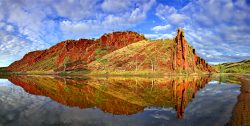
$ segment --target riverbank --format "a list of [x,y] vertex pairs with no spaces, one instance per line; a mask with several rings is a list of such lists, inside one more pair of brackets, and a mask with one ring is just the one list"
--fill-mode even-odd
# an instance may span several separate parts
[[243,76],[245,77],[239,77],[239,81],[241,82],[241,92],[239,96],[238,97],[238,101],[234,108],[233,112],[233,116],[232,117],[229,125],[232,126],[249,126],[250,124],[250,76],[248,75]]
[[211,74],[213,73],[203,72],[192,73],[186,72],[171,72],[153,71],[69,71],[63,72],[45,71],[36,71],[18,72],[13,72],[3,71],[5,72],[0,72],[0,75],[48,75],[65,76],[151,76],[156,77],[173,76],[190,76],[207,75]]

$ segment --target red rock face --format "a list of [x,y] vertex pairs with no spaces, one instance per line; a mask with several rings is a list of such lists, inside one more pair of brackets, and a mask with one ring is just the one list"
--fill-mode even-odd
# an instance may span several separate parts
[[[175,39],[176,44],[175,48],[175,52],[172,54],[175,56],[172,56],[173,61],[173,65],[174,70],[178,69],[183,70],[189,70],[187,69],[195,70],[195,68],[202,70],[202,71],[213,72],[214,70],[211,66],[207,64],[205,60],[196,55],[195,49],[190,49],[190,47],[188,47],[188,44],[184,37],[184,30],[181,31],[178,27],[177,31],[177,35]],[[188,50],[191,50],[191,54],[193,59],[192,58],[193,63],[189,62],[188,61],[187,56]],[[191,66],[191,68],[188,67]]]
[[[47,59],[48,61],[46,62],[51,62],[48,60],[51,60],[52,67],[45,68],[41,69],[42,70],[47,70],[56,69],[63,66],[65,59],[67,59],[71,62],[75,62],[80,60],[85,64],[89,63],[95,59],[96,53],[95,55],[95,50],[98,48],[105,50],[107,50],[107,52],[111,52],[118,49],[128,45],[132,43],[140,41],[146,39],[142,36],[135,32],[114,32],[110,34],[106,34],[100,37],[99,39],[95,40],[84,39],[76,40],[67,40],[60,43],[48,49],[40,51],[37,51],[31,52],[25,55],[22,59],[11,64],[7,69],[7,70],[12,71],[23,71],[40,70],[33,66],[34,65]],[[53,57],[55,59],[52,61]]]
[[[48,49],[44,50],[31,52],[25,55],[22,59],[11,64],[6,70],[13,71],[52,71],[61,71],[66,70],[68,71],[87,70],[85,69],[92,70],[86,65],[95,60],[97,55],[96,52],[97,49],[105,50],[106,54],[111,53],[111,52],[124,47],[128,45],[145,39],[144,37],[135,32],[114,32],[110,34],[106,34],[95,40],[84,39],[76,40],[67,40],[57,44]],[[164,58],[168,60],[163,61],[159,60],[155,61],[152,60],[153,63],[144,64],[141,68],[141,70],[146,70],[148,69],[166,71],[179,71],[177,70],[194,71],[194,73],[196,69],[203,71],[210,72],[214,71],[212,67],[207,64],[206,61],[197,56],[194,49],[191,48],[188,43],[185,39],[183,30],[178,29],[176,38],[172,42],[172,46],[167,50],[159,50],[159,45],[153,42],[142,48],[138,52],[146,50],[143,48],[154,48],[148,52],[144,52],[144,56],[139,53],[132,57],[133,62],[137,62],[144,61],[146,55],[158,56],[166,53],[171,54],[169,58]],[[137,68],[126,65],[129,60],[129,57],[120,57],[121,61],[117,62],[117,69],[114,70],[119,70],[119,68],[127,70],[134,70]],[[110,59],[110,61],[116,61],[111,59]],[[113,64],[115,62],[110,62]],[[67,67],[64,65],[67,64]]]
[[102,44],[100,45],[110,51],[114,51],[115,50],[123,47],[129,44],[140,41],[140,40],[144,40],[145,39],[144,36],[139,35],[138,33],[129,31],[130,32],[115,32],[111,34],[107,34],[102,36],[98,39],[96,41]]
[[[24,56],[21,60],[13,62],[7,69],[7,70],[12,71],[10,70],[18,68],[16,69],[19,70],[23,68],[24,67],[29,66],[33,64],[38,60],[40,59],[40,55],[44,53],[44,50],[40,51],[38,51],[30,52]],[[21,61],[23,62],[20,62]]]
[[193,64],[193,68],[192,69],[194,70],[196,66],[197,58],[196,52],[195,49],[192,49],[193,57],[193,62],[194,60]]
[[180,31],[179,27],[177,30],[177,35],[175,39],[177,45],[176,48],[176,56],[175,60],[176,66],[177,67],[181,69],[186,70],[188,69],[187,54],[187,43],[184,37],[184,31]]

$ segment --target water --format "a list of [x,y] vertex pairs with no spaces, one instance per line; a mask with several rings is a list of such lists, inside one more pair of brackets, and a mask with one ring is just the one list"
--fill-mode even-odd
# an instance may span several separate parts
[[0,126],[19,126],[66,125],[107,126],[113,125],[118,126],[160,126],[164,125],[179,126],[196,126],[194,125],[205,126],[217,125],[219,126],[227,124],[230,120],[234,107],[237,102],[237,97],[240,93],[240,85],[226,81],[220,82],[207,76],[199,77],[176,77],[154,78],[130,77],[111,77],[85,78],[69,77],[65,78],[49,76],[13,76],[6,79],[0,79]]

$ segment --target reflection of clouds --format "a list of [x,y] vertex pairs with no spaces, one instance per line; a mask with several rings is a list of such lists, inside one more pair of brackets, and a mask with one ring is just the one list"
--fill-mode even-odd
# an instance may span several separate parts
[[[169,120],[170,120],[171,117],[169,116],[172,116],[176,114],[176,112],[174,108],[164,108],[154,107],[152,108],[145,108],[144,111],[150,111],[154,113],[151,115],[151,116],[156,119]],[[167,113],[169,114],[166,114]]]
[[[197,94],[195,99],[193,101],[187,108],[185,112],[185,120],[189,120],[195,124],[209,125],[218,124],[223,124],[223,125],[229,120],[231,116],[232,110],[237,100],[237,96],[239,95],[240,91],[239,92],[240,87],[239,85],[219,84],[216,81],[215,83],[211,83],[209,84]],[[213,121],[210,120],[215,120]]]
[[209,82],[207,83],[209,84],[218,84],[220,82],[218,81],[213,80]]
[[38,123],[42,123],[39,121],[45,119],[50,116],[49,115],[49,114],[43,117],[42,113],[44,110],[39,108],[42,106],[48,101],[49,101],[48,98],[37,96],[31,95],[27,93],[20,87],[18,87],[13,85],[11,86],[2,86],[0,89],[0,107],[1,105],[0,113],[1,121],[0,119],[0,124],[5,125],[21,125],[28,124],[32,125]]
[[6,79],[0,79],[0,87],[5,86],[9,86],[14,85],[12,84]]
[[173,126],[186,125],[211,125],[215,124],[220,125],[224,125],[227,120],[229,119],[238,94],[240,86],[238,85],[219,84],[216,82],[211,82],[202,89],[197,93],[195,98],[188,106],[185,111],[184,119],[182,120],[176,119],[176,111],[172,108],[165,108],[151,107],[145,108],[143,112],[139,112],[139,113],[128,116],[120,115],[113,115],[109,113],[106,113],[98,109],[88,108],[90,109],[81,109],[73,107],[71,108],[57,103],[46,97],[32,95],[27,93],[20,87],[12,85],[10,87],[9,83],[4,80],[0,80],[1,85],[0,86],[0,125],[26,125],[24,126],[34,125],[38,126],[41,125],[99,125],[103,126],[110,125],[127,125],[131,126],[146,125],[169,125]]

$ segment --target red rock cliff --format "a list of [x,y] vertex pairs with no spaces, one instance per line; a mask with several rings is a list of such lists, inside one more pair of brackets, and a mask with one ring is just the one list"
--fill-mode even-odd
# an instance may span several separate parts
[[[177,34],[175,38],[175,42],[176,44],[173,50],[173,55],[175,56],[172,56],[173,60],[173,70],[187,70],[189,69],[193,71],[196,69],[198,69],[202,71],[213,72],[214,70],[211,66],[206,63],[206,61],[198,56],[197,55],[195,49],[192,49],[189,45],[187,41],[185,40],[184,33],[184,29],[180,30],[180,28],[177,29]],[[190,58],[189,60],[187,59]],[[189,62],[192,61],[194,62]]]
[[176,67],[181,68],[179,69],[187,70],[188,66],[187,57],[187,43],[184,37],[184,30],[181,31],[178,27],[177,31],[177,35],[175,39],[176,43],[176,56],[175,56],[176,58],[175,59]]
[[[135,32],[127,31],[129,32],[114,32],[110,34],[106,34],[95,40],[84,39],[76,40],[67,40],[57,44],[48,49],[44,50],[31,52],[25,55],[22,59],[11,64],[7,69],[7,70],[12,71],[21,71],[44,70],[54,70],[63,66],[65,59],[69,60],[71,63],[78,62],[74,64],[77,65],[82,68],[84,65],[94,60],[96,55],[94,50],[99,49],[106,50],[107,52],[111,52],[118,49],[128,45],[132,43],[140,41],[146,39],[142,36]],[[81,66],[78,65],[81,64]],[[76,69],[78,68],[73,68]]]

